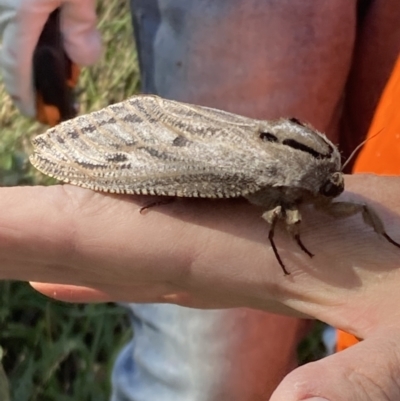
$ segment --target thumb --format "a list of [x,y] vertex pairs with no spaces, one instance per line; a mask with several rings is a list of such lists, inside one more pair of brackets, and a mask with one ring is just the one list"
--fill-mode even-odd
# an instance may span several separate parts
[[63,36],[64,46],[67,53],[73,62],[79,65],[85,66],[94,64],[100,56],[102,44],[100,34],[96,28],[96,21],[95,0],[70,0],[62,4],[61,17],[61,29]]
[[400,399],[400,378],[399,335],[394,336],[392,332],[383,337],[369,338],[350,348],[316,362],[308,364],[298,368],[285,377],[273,394],[269,401],[380,401],[396,401]]

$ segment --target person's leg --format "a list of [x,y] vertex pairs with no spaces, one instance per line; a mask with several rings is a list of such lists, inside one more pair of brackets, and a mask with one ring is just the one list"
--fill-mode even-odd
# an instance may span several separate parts
[[[336,132],[337,115],[350,63],[355,31],[355,1],[339,0],[324,2],[306,0],[296,3],[285,0],[131,0],[142,75],[143,91],[169,98],[223,109],[252,117],[269,119],[285,116],[294,116],[311,123],[323,131],[330,131],[331,139]],[[170,305],[131,305],[135,335],[132,343],[125,348],[117,361],[113,376],[113,401],[145,401],[150,400],[173,401],[246,401],[267,399],[284,375],[296,365],[296,345],[303,334],[306,323],[298,320],[245,309],[202,311]]]
[[356,10],[357,0],[335,0],[323,3],[312,0],[293,1],[287,0],[187,0],[131,0],[133,16],[137,38],[142,77],[142,90],[146,93],[155,93],[166,98],[218,108],[255,118],[270,119],[293,116],[310,123],[323,132],[328,132],[337,122],[337,110],[341,106],[344,89],[350,68],[356,32]]
[[203,311],[171,305],[151,304],[153,305],[131,305],[134,333],[133,341],[125,348],[118,358],[113,375],[113,401],[150,401],[156,399],[162,401],[218,401],[222,400],[243,401],[258,399],[263,400],[268,398],[285,374],[296,366],[296,347],[298,340],[303,333],[303,322],[297,320],[242,308],[223,311]]

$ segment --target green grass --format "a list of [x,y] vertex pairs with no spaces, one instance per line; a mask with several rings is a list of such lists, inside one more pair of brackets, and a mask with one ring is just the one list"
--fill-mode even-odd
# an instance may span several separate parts
[[[108,401],[110,389],[109,379],[113,361],[118,351],[131,335],[126,316],[123,310],[113,305],[74,305],[55,302],[33,291],[27,283],[1,282],[0,287],[0,355],[4,371],[0,363],[0,401],[8,401],[8,392],[12,401]],[[104,106],[124,99],[137,92],[139,87],[139,75],[127,2],[116,0],[103,0],[98,2],[99,27],[104,41],[104,53],[102,59],[93,67],[82,71],[79,84],[81,113],[99,109]],[[30,137],[44,131],[45,127],[21,116],[13,106],[0,81],[0,124],[1,130],[0,153],[0,186],[47,184],[54,182],[31,168],[27,158],[31,151]],[[309,337],[298,347],[301,361],[315,360],[321,356],[323,351],[320,341],[321,326],[317,326],[315,335]]]
[[[0,367],[0,401],[8,401],[8,391],[12,401],[70,401],[109,400],[110,376],[113,361],[118,351],[132,334],[124,310],[111,304],[89,305],[74,305],[55,302],[33,291],[27,283],[1,282],[0,287],[0,353],[4,370]],[[98,2],[99,27],[104,43],[104,52],[102,58],[95,66],[82,70],[78,88],[80,108],[82,113],[125,99],[139,90],[139,76],[132,32],[128,2],[104,0]],[[48,128],[20,115],[13,106],[0,81],[0,125],[1,129],[0,152],[0,186],[47,184],[53,182],[31,167],[27,158],[31,151],[30,138]]]
[[109,392],[109,378],[113,360],[117,351],[129,338],[131,333],[123,310],[111,305],[76,305],[64,304],[52,301],[32,291],[27,284],[15,283],[4,283],[1,288],[0,309],[0,341],[4,353],[3,364],[8,377],[12,400],[20,401],[35,400],[45,401],[56,400],[60,401],[85,400],[107,400]]

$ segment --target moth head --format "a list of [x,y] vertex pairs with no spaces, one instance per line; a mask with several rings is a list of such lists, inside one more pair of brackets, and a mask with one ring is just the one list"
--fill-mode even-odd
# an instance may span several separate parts
[[319,190],[319,193],[327,197],[329,197],[333,198],[338,196],[343,192],[344,188],[344,180],[342,172],[333,172],[329,177],[321,186]]

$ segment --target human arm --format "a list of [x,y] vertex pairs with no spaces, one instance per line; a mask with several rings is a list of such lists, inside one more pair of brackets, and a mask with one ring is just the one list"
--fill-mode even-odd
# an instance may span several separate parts
[[[376,325],[392,319],[396,311],[387,309],[387,293],[396,294],[397,264],[400,251],[373,232],[358,216],[341,220],[337,220],[308,208],[303,209],[302,239],[315,254],[313,260],[304,254],[283,230],[277,233],[276,241],[291,275],[284,277],[267,240],[268,225],[260,218],[260,210],[242,201],[222,201],[178,200],[171,204],[151,208],[144,215],[139,212],[140,206],[148,202],[148,198],[105,195],[70,186],[1,189],[2,210],[6,211],[0,221],[0,251],[3,255],[1,278],[75,285],[92,287],[106,294],[110,300],[140,302],[174,302],[188,306],[214,308],[241,306],[315,317],[364,337]],[[348,190],[353,192],[344,194],[354,199],[364,196],[384,220],[388,232],[395,239],[400,236],[400,229],[397,217],[400,211],[398,178],[357,175],[346,178]],[[353,314],[359,314],[361,310],[369,310],[364,319],[358,318],[356,328]]]
[[[174,203],[149,209],[146,214],[140,214],[139,209],[153,199],[145,197],[110,196],[70,186],[1,189],[0,249],[2,278],[61,283],[97,288],[91,293],[72,287],[36,283],[35,287],[56,298],[73,301],[118,300],[141,302],[172,302],[197,307],[249,306],[271,311],[313,316],[349,331],[366,340],[349,350],[297,369],[285,378],[270,400],[304,400],[306,396],[323,394],[329,401],[355,399],[363,400],[397,399],[399,321],[397,304],[399,272],[398,268],[399,250],[380,238],[356,216],[339,221],[312,210],[303,210],[304,222],[302,228],[303,240],[316,255],[313,259],[302,253],[283,229],[277,233],[277,242],[291,275],[284,277],[267,241],[268,226],[262,220],[258,209],[243,201],[178,200]],[[364,200],[375,207],[393,238],[398,240],[400,233],[398,215],[400,211],[398,178],[357,175],[345,178],[348,192],[342,196],[356,200]]]

